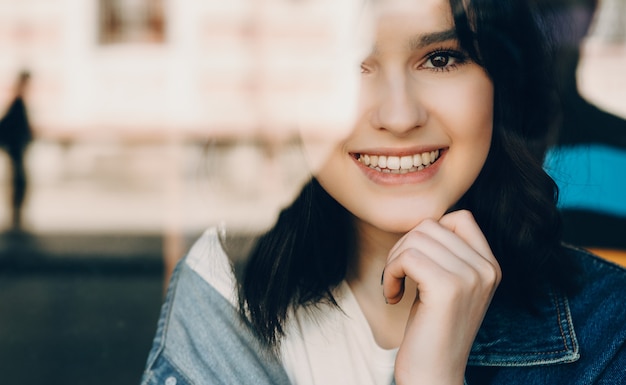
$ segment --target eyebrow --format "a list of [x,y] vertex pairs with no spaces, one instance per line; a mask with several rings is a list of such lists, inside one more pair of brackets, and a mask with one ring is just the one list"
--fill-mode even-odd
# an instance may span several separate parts
[[[458,38],[455,28],[449,30],[416,35],[410,38],[408,43],[408,47],[410,51],[416,51],[433,44],[439,43],[451,40],[457,40]],[[378,54],[378,47],[375,43],[371,53],[374,55]]]
[[432,44],[458,39],[455,29],[451,29],[445,31],[416,35],[410,39],[408,45],[410,50],[412,51],[421,49]]

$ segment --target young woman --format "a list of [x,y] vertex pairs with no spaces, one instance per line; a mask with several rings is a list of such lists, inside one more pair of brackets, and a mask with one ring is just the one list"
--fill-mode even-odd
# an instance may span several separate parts
[[336,146],[294,203],[282,212],[275,226],[260,238],[244,267],[234,271],[215,230],[208,230],[175,271],[143,380],[144,384],[443,384],[626,384],[626,309],[621,291],[626,288],[626,272],[581,250],[561,246],[555,185],[542,169],[545,138],[553,114],[547,61],[537,16],[526,0],[416,0],[381,2],[374,47],[363,61],[358,117],[350,134]]

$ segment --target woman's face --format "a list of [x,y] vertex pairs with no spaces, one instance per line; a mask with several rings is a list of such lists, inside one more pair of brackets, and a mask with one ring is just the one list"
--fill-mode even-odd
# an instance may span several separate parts
[[355,216],[359,224],[398,234],[406,232],[426,218],[438,219],[458,201],[474,182],[483,166],[490,148],[493,112],[493,85],[486,72],[463,53],[455,36],[450,8],[447,0],[421,0],[417,1],[387,1],[381,10],[372,51],[363,62],[358,116],[352,132],[333,150],[324,165],[316,172],[316,176],[326,191]]

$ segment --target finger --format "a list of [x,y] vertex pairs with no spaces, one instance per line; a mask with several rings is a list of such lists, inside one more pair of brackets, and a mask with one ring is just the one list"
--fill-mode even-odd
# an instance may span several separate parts
[[475,281],[479,279],[479,275],[474,267],[462,259],[453,254],[449,250],[426,234],[415,231],[405,241],[405,248],[398,249],[395,255],[390,258],[383,273],[383,293],[387,299],[388,303],[398,303],[404,295],[405,278],[409,278],[417,284],[422,291],[443,284],[443,280],[452,277],[464,277],[460,280]]
[[[439,222],[441,226],[458,236],[446,241],[447,245],[461,255],[472,255],[471,253],[465,254],[461,251],[464,247],[471,247],[481,259],[473,260],[469,260],[481,274],[484,280],[492,281],[494,286],[498,285],[502,278],[502,272],[499,263],[494,255],[486,238],[471,213],[466,210],[462,210],[444,215]],[[435,231],[431,235],[436,238],[441,235]],[[487,263],[480,263],[483,261]]]
[[[481,230],[475,221],[473,216],[468,210],[461,210],[446,214],[439,221],[432,219],[425,219],[417,225],[400,239],[394,246],[388,255],[394,254],[399,249],[403,247],[406,240],[413,231],[420,231],[431,235],[436,239],[457,254],[466,251],[468,245],[482,255],[486,254],[491,255],[491,250],[489,245]],[[462,239],[454,237],[450,237],[451,233],[455,234]]]
[[[476,222],[470,211],[466,210],[460,210],[445,215],[438,221],[441,225],[457,235],[481,256],[491,262],[497,264],[497,261],[491,250],[489,244],[482,231]],[[450,245],[458,245],[457,243],[453,243]]]
[[444,248],[449,252],[463,259],[475,256],[479,252],[474,249],[466,241],[449,229],[441,224],[437,221],[431,219],[427,219],[423,221],[411,231],[411,234],[423,234],[428,237],[425,244],[423,237],[418,239],[413,235],[409,235],[404,239],[402,244],[398,244],[397,250],[408,247],[428,248],[435,247]]
[[387,264],[383,273],[383,294],[387,303],[392,304],[398,303],[403,298],[405,289],[405,278],[409,278],[418,284],[420,290],[427,290],[429,280],[439,280],[443,274],[449,274],[443,267],[434,261],[427,255],[415,249],[408,249]]
[[[457,276],[471,286],[478,285],[491,288],[496,288],[501,279],[501,270],[486,241],[471,215],[461,214],[452,220],[469,220],[472,231],[466,231],[462,234],[470,234],[474,237],[479,236],[486,246],[484,257],[456,233],[438,222],[431,220],[425,220],[404,236],[393,248],[388,257],[386,270],[392,271],[391,266],[396,268],[390,276],[388,284],[384,286],[384,294],[390,299],[390,303],[394,303],[400,300],[404,292],[403,279],[407,276],[422,286],[426,283],[430,287],[435,287],[436,283],[432,281],[432,277],[428,275],[420,275],[412,274],[408,267],[413,264],[412,260],[426,257],[430,258],[435,265],[453,276]],[[451,229],[463,229],[458,224]],[[401,263],[395,263],[398,258],[402,258]],[[399,266],[406,270],[398,270]],[[474,240],[473,244],[480,244]]]
[[[432,225],[419,226],[406,235],[402,240],[398,242],[388,257],[388,263],[402,255],[406,250],[413,249],[432,258],[437,263],[450,272],[459,274],[464,272],[471,264],[471,258],[481,258],[476,256],[477,252],[475,251],[456,235],[436,222],[432,221]],[[456,242],[460,244],[455,250],[450,248],[448,243]],[[433,236],[433,232],[440,233]],[[456,255],[461,252],[463,256]],[[430,229],[427,227],[433,227],[436,229]],[[466,255],[474,254],[470,257]]]

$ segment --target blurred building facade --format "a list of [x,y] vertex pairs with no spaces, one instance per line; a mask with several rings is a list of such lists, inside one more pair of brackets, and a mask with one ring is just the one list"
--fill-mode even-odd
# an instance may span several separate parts
[[246,15],[235,2],[194,1],[140,0],[125,1],[103,0],[0,0],[0,49],[8,54],[0,57],[0,100],[4,101],[17,71],[27,66],[33,74],[33,88],[30,102],[40,138],[82,137],[117,138],[169,135],[174,132],[178,135],[204,134],[211,112],[211,98],[215,96],[214,71],[226,71],[232,63],[226,63],[220,68],[207,68],[215,63],[213,56],[216,44],[232,44],[234,56],[241,37],[245,32]]
[[[255,227],[272,216],[285,180],[267,180],[277,163],[297,167],[300,156],[288,149],[272,155],[252,140],[233,151],[230,142],[243,136],[259,137],[261,114],[268,114],[254,105],[267,94],[277,95],[275,90],[264,90],[262,59],[274,48],[264,47],[261,34],[289,35],[289,29],[298,27],[297,20],[284,21],[282,31],[272,27],[272,13],[263,16],[259,9],[241,1],[227,2],[191,0],[0,0],[0,51],[10,53],[0,56],[0,107],[8,102],[15,73],[26,68],[32,73],[32,86],[28,101],[36,141],[29,151],[28,162],[32,183],[26,209],[26,224],[32,231],[55,232],[138,232],[195,231],[229,217],[235,222]],[[231,198],[239,191],[245,196],[233,210],[224,210],[224,204],[216,205],[215,180],[208,180],[207,170],[224,182]],[[0,152],[0,182],[8,183],[6,161]],[[252,186],[266,186],[272,194],[250,193]],[[3,207],[0,211],[0,230],[9,218]],[[279,96],[287,101],[292,97],[287,86]],[[312,81],[317,87],[327,81],[323,78]],[[208,144],[211,156],[206,158]]]

